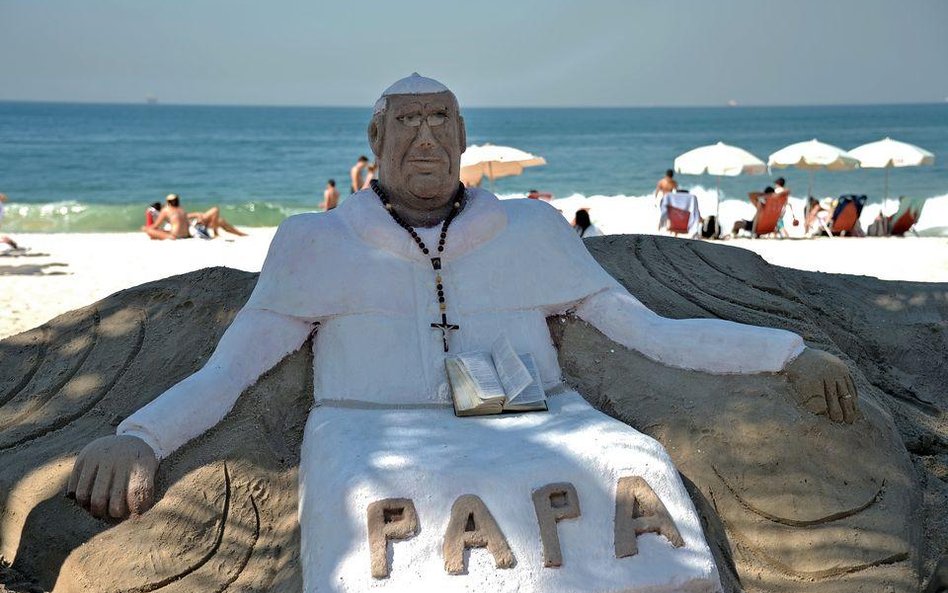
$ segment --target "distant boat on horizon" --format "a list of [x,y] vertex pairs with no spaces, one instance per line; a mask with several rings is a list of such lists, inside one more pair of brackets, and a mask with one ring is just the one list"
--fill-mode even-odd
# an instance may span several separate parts
[[158,99],[156,96],[152,95],[148,95],[145,100],[147,104],[152,105],[156,104],[158,103]]

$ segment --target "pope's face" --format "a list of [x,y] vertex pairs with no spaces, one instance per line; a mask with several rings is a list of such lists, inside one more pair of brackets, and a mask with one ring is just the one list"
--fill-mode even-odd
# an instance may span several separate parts
[[380,181],[394,195],[411,201],[410,207],[421,209],[438,209],[451,199],[459,184],[460,156],[465,146],[464,125],[453,95],[449,93],[420,95],[395,95],[387,98],[387,107],[379,130],[370,128],[370,141],[373,133],[377,135],[372,144],[380,163]]

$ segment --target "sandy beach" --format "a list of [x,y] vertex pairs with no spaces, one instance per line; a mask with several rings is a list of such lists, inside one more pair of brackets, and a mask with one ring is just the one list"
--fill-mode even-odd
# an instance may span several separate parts
[[[248,228],[249,237],[224,237],[211,241],[193,240],[173,242],[149,241],[141,233],[31,234],[17,235],[17,240],[31,249],[24,256],[0,255],[0,339],[37,326],[58,315],[89,304],[120,290],[143,283],[212,266],[225,266],[247,271],[260,271],[275,228]],[[823,239],[810,240],[730,240],[722,244],[755,251],[771,264],[803,270],[873,276],[881,279],[948,283],[948,238],[889,238]]]
[[224,266],[247,271],[259,271],[276,227],[243,229],[250,235],[246,237],[223,236],[215,240],[151,241],[141,233],[97,233],[17,234],[17,242],[31,249],[23,256],[0,255],[0,339],[37,326],[56,316],[81,306],[90,304],[120,290],[147,282],[207,267]]

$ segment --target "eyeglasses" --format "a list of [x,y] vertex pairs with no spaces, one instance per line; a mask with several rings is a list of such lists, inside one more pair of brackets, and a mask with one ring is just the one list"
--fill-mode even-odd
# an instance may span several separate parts
[[396,117],[397,121],[408,127],[420,127],[423,121],[426,121],[430,127],[440,126],[446,122],[449,116],[445,113],[433,113],[426,116],[418,113]]

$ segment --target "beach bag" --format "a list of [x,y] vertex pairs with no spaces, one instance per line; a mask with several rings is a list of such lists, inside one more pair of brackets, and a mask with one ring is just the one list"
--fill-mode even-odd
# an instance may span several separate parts
[[716,216],[712,215],[702,220],[701,237],[707,239],[719,239],[721,235],[721,229]]
[[198,238],[210,240],[212,238],[205,225],[199,223],[195,223],[192,228],[196,237]]
[[868,236],[883,237],[889,235],[888,224],[888,219],[880,215],[875,220],[868,228],[866,234]]

